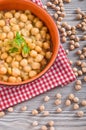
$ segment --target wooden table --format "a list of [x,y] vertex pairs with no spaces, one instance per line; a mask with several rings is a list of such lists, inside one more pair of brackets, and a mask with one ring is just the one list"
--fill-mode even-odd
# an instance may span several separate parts
[[[55,122],[55,129],[58,130],[86,130],[86,111],[86,107],[80,107],[80,110],[83,110],[85,113],[84,117],[83,118],[79,118],[75,116],[76,111],[73,111],[72,106],[73,108],[72,104],[70,107],[65,107],[64,102],[66,98],[69,93],[74,93],[78,98],[79,96],[80,102],[82,99],[86,99],[86,83],[83,82],[83,86],[81,90],[78,92],[77,93],[74,89],[74,83],[68,84],[70,85],[63,87],[65,88],[59,88],[53,89],[53,90],[39,96],[26,102],[20,104],[14,107],[14,112],[10,113],[7,112],[5,116],[4,117],[0,119],[0,130],[39,130],[41,126],[46,124],[49,120],[54,120]],[[70,25],[74,25],[78,22],[76,21],[75,20],[75,14],[74,10],[78,7],[79,7],[84,11],[86,12],[86,0],[71,0],[73,1],[69,4],[65,4],[65,10],[67,14],[64,20],[65,21],[67,21]],[[40,114],[37,116],[36,117],[32,116],[31,111],[35,108],[37,108],[42,104],[45,104],[46,108],[50,113],[51,114],[47,117],[43,117],[42,114]],[[62,94],[62,105],[59,107],[62,107],[63,111],[61,114],[56,114],[55,111],[57,107],[55,105],[54,107],[55,95],[58,91],[59,92]],[[69,53],[68,57],[74,62],[79,58],[77,57],[75,53],[77,49],[76,50]],[[47,103],[44,103],[43,100],[43,99],[45,95],[51,96],[50,97],[51,100]],[[21,112],[20,110],[21,106],[25,106],[25,104],[28,108],[28,110],[24,112]],[[39,126],[35,127],[37,128],[32,127],[32,122],[35,121],[36,119],[39,123]],[[84,47],[82,46],[85,45],[86,45],[86,42],[80,42],[80,48]],[[63,44],[64,48],[66,49],[68,48],[68,44]],[[47,0],[42,0],[44,4],[45,4]],[[48,11],[51,12],[52,12],[50,8]],[[80,79],[83,79],[83,77],[80,77]]]

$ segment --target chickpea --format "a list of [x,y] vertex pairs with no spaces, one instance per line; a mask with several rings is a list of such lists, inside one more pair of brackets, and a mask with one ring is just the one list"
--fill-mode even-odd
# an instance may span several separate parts
[[40,29],[41,27],[42,29],[43,23],[42,21],[41,21],[37,21],[35,25],[36,27]]
[[32,24],[29,23],[29,24],[24,27],[29,31],[33,28]]
[[12,73],[12,68],[8,67],[7,71],[10,76]]
[[8,76],[4,75],[3,76],[3,81],[7,82],[8,80]]
[[12,28],[12,30],[17,32],[18,31],[20,30],[18,25],[14,25]]
[[4,26],[3,29],[3,31],[7,33],[8,32],[10,31],[10,27],[8,26]]
[[36,121],[35,121],[31,124],[34,126],[38,126],[38,122]]
[[15,83],[16,82],[16,78],[12,76],[11,75],[8,79],[9,82]]
[[36,45],[41,47],[42,49],[42,42],[41,41],[37,41]]
[[40,54],[37,54],[36,58],[35,59],[36,62],[41,62],[42,61],[44,56]]
[[43,59],[41,62],[42,65],[46,65],[47,63],[46,59]]
[[19,22],[19,26],[20,28],[24,28],[25,24],[23,22]]
[[33,43],[28,43],[28,47],[29,46],[31,50],[32,50],[37,46]]
[[49,51],[47,52],[46,53],[46,58],[49,59],[51,58],[52,54],[53,53]]
[[34,50],[33,49],[30,53],[31,58],[32,57],[36,57],[37,56],[37,52]]
[[20,20],[23,22],[26,22],[27,20],[27,16],[25,14],[21,14],[20,16]]
[[41,36],[44,40],[46,37],[46,32],[44,31],[40,31]]
[[16,55],[15,58],[17,61],[21,61],[22,60],[22,56],[20,55]]
[[5,18],[9,19],[10,18],[14,17],[13,16],[11,12],[6,12],[5,14]]
[[1,54],[1,59],[5,60],[8,56],[9,55],[5,52]]
[[21,82],[22,81],[21,77],[17,77],[16,82]]
[[39,33],[39,29],[34,27],[34,28],[31,29],[31,34],[33,35],[37,35]]
[[13,112],[13,107],[10,107],[6,110],[8,110],[8,112]]
[[48,42],[44,42],[43,44],[43,48],[46,49],[50,49],[50,44]]
[[9,39],[13,39],[14,37],[14,33],[13,32],[9,32],[7,35],[8,40]]
[[34,15],[30,14],[29,13],[28,18],[29,20],[33,21],[34,17]]
[[38,73],[36,71],[32,70],[29,72],[29,77],[33,77]]
[[25,66],[24,67],[24,71],[26,72],[30,72],[31,70],[31,66],[29,65]]
[[5,25],[5,21],[4,20],[0,20],[0,27],[6,26]]
[[12,71],[12,75],[16,77],[20,75],[20,70],[17,68],[13,68]]
[[35,109],[33,110],[32,111],[32,115],[35,115],[35,117],[38,113],[39,112]]
[[34,60],[31,56],[30,58],[29,56],[28,61],[29,64],[33,62]]
[[6,67],[2,66],[1,68],[0,66],[0,74],[6,74],[7,72],[7,71]]
[[22,59],[20,63],[21,66],[27,66],[28,61],[26,60],[28,59]]
[[17,22],[16,18],[11,18],[10,21],[10,25],[12,26],[16,24]]
[[34,62],[31,64],[32,69],[36,69],[34,70],[39,69],[40,69],[41,66],[40,63]]
[[36,46],[35,49],[39,54],[42,50],[42,48],[38,46]]
[[42,39],[40,38],[42,38],[40,34],[39,33],[36,35],[36,40],[38,41]]
[[13,61],[11,65],[13,67],[14,67],[18,68],[19,66],[19,62],[15,61]]
[[0,39],[3,40],[5,39],[7,35],[5,35],[7,34],[3,32],[0,36]]
[[20,16],[20,12],[16,12],[15,14],[15,18],[18,19]]

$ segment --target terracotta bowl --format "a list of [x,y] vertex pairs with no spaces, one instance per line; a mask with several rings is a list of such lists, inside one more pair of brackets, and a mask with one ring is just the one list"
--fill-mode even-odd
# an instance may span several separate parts
[[51,67],[55,60],[58,53],[59,45],[60,44],[59,35],[57,28],[52,18],[46,11],[36,4],[32,2],[29,0],[0,0],[0,10],[14,10],[12,9],[19,10],[27,10],[27,9],[29,10],[35,15],[43,21],[48,28],[51,36],[52,42],[52,49],[53,53],[50,61],[44,69],[44,70],[39,73],[39,74],[32,78],[22,82],[17,83],[13,83],[5,82],[0,81],[0,84],[9,85],[20,85],[28,83],[33,81],[40,77]]

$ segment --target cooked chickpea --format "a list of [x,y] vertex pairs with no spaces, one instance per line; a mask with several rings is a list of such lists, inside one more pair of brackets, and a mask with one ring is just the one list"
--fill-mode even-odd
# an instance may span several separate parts
[[[22,11],[23,10],[18,11],[14,10],[9,10],[11,11],[0,11],[0,47],[1,49],[0,54],[0,58],[1,62],[3,59],[3,64],[0,65],[0,80],[1,80],[5,82],[18,83],[26,80],[31,78],[35,76],[42,71],[42,69],[46,66],[50,59],[52,54],[51,45],[51,37],[49,31],[47,27],[39,18],[34,15],[28,10]],[[42,105],[40,109],[44,109]],[[20,44],[21,42],[21,46]]]
[[21,67],[22,66],[26,66],[28,62],[27,59],[22,59],[20,62]]
[[43,23],[41,21],[37,21],[35,25],[36,27],[40,29],[41,27],[42,29]]
[[42,61],[44,56],[40,54],[37,54],[36,58],[35,59],[36,62],[41,62]]
[[44,49],[50,49],[50,44],[48,42],[44,42],[43,45]]
[[16,82],[16,78],[12,76],[10,76],[8,80],[9,82],[14,83]]
[[9,32],[7,35],[8,40],[9,39],[13,39],[14,37],[14,33],[13,32]]
[[27,16],[25,14],[21,14],[20,16],[20,20],[23,22],[26,22],[27,20]]
[[32,69],[36,69],[34,70],[39,69],[40,69],[41,66],[40,63],[36,62],[33,62],[31,65]]
[[53,53],[49,51],[47,52],[46,53],[46,58],[49,59],[51,58],[52,54]]
[[0,25],[1,27],[5,26],[5,21],[4,20],[0,20]]
[[1,58],[1,59],[5,60],[8,56],[8,55],[6,52],[2,53]]
[[9,19],[10,18],[14,17],[13,16],[11,12],[6,12],[5,14],[5,18]]
[[37,56],[37,52],[34,50],[33,49],[30,53],[31,58],[32,57],[36,57]]
[[39,29],[34,27],[34,28],[31,29],[31,34],[33,35],[37,35],[39,33]]
[[0,74],[6,74],[7,72],[7,71],[6,67],[2,66],[1,68],[0,66]]
[[31,66],[29,65],[25,66],[24,67],[24,71],[26,72],[30,72],[31,70]]
[[11,64],[12,67],[14,67],[18,68],[19,66],[19,62],[15,61],[14,60]]
[[16,77],[20,75],[20,70],[17,68],[13,68],[12,71],[12,75]]
[[29,72],[29,76],[32,77],[34,77],[37,73],[37,72],[32,70],[32,71]]

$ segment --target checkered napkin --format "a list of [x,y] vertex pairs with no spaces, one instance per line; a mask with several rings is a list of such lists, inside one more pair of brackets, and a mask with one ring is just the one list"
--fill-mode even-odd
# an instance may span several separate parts
[[[28,84],[23,85],[18,87],[6,87],[2,85],[0,85],[0,111],[14,105],[24,101],[32,98],[49,90],[58,86],[63,86],[68,84],[76,79],[75,75],[74,74],[67,58],[64,50],[62,46],[63,45],[60,45],[59,52],[57,57],[56,60],[51,68],[40,78],[36,80],[35,81]],[[40,0],[33,0],[34,3],[35,1],[38,5],[42,6],[42,4]]]

